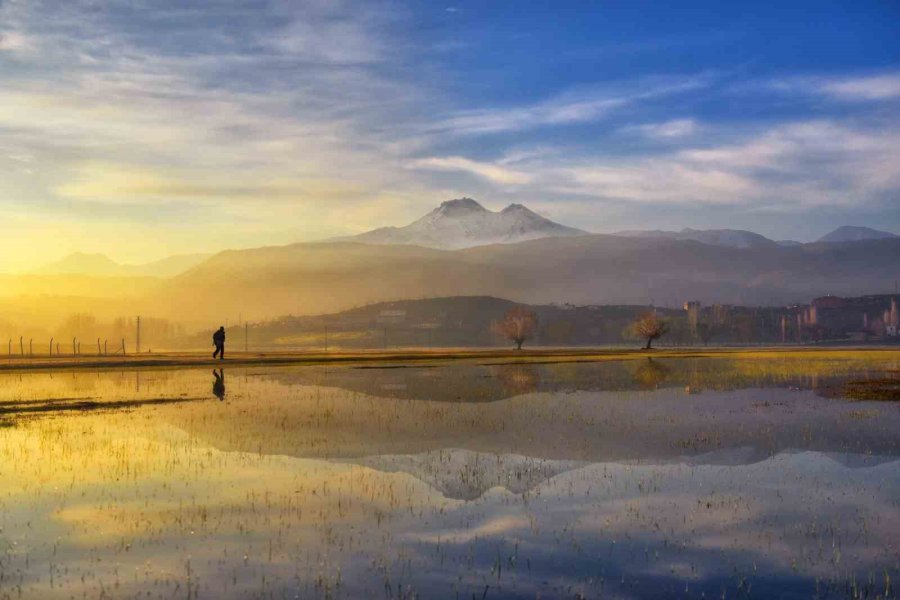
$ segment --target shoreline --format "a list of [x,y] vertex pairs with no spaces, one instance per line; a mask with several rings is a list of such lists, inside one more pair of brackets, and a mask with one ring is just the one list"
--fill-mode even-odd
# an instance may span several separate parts
[[91,370],[259,366],[345,365],[366,368],[402,368],[411,364],[459,362],[472,362],[488,364],[543,364],[587,362],[624,361],[645,358],[673,359],[686,358],[760,358],[837,357],[850,354],[892,354],[900,358],[900,349],[887,346],[868,347],[827,347],[803,346],[799,347],[785,347],[665,348],[652,350],[612,348],[535,348],[522,350],[487,348],[455,348],[428,350],[419,349],[287,352],[233,352],[224,360],[213,359],[207,352],[180,352],[108,356],[96,356],[28,357],[16,356],[0,358],[0,372],[21,372],[55,370]]

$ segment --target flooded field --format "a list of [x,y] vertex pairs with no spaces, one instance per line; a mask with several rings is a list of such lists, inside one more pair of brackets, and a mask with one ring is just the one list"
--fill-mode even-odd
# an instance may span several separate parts
[[873,598],[897,596],[900,576],[900,402],[851,400],[842,396],[843,382],[900,378],[900,355],[884,352],[839,358],[647,359],[608,363],[388,365],[54,372],[0,373],[0,598]]

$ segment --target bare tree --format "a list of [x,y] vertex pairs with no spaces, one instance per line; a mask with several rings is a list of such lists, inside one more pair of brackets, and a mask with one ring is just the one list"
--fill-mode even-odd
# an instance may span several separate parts
[[634,336],[647,341],[644,349],[652,349],[652,342],[666,334],[669,330],[669,325],[668,321],[660,317],[654,312],[648,312],[637,319],[631,326],[631,330]]
[[538,319],[536,314],[532,311],[524,307],[514,307],[506,312],[502,320],[492,324],[492,331],[515,343],[519,351],[524,342],[532,338],[537,327]]

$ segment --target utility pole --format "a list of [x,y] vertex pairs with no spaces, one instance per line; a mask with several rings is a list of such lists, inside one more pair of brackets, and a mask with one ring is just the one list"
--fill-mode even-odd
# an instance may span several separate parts
[[136,353],[139,354],[141,350],[140,351],[141,343],[141,317],[137,315],[136,322]]

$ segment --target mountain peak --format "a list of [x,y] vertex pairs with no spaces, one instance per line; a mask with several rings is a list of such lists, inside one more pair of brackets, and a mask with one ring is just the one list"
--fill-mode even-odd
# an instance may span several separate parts
[[506,214],[511,213],[520,212],[528,214],[535,214],[535,213],[523,205],[518,203],[512,203],[502,209],[501,214],[506,213]]
[[846,225],[840,227],[820,238],[816,241],[829,243],[857,241],[892,238],[898,238],[896,234],[867,227]]
[[378,244],[408,244],[447,249],[457,249],[489,244],[518,242],[537,238],[579,235],[586,232],[559,224],[540,216],[521,204],[511,204],[498,213],[486,208],[472,198],[463,197],[442,202],[439,206],[423,217],[406,226],[381,228],[349,238],[360,242]]
[[448,216],[452,216],[471,213],[483,213],[490,212],[474,199],[466,197],[448,200],[441,203],[439,207],[433,211],[433,213]]

